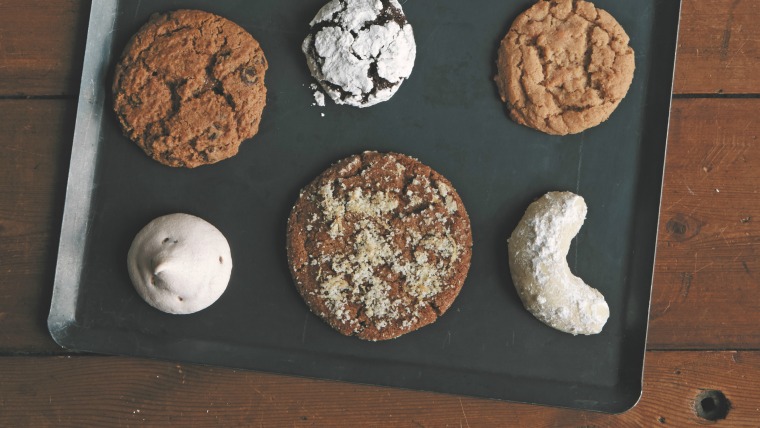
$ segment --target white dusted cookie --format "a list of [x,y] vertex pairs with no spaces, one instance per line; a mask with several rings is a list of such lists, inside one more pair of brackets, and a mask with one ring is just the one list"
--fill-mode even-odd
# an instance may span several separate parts
[[136,290],[147,303],[161,311],[173,314],[188,314],[202,310],[214,303],[225,291],[231,275],[232,263],[230,248],[223,234],[214,226],[202,219],[188,214],[177,213],[156,218],[143,228],[135,237],[129,250],[127,260],[129,275]]
[[531,204],[508,240],[510,272],[516,289],[526,309],[542,322],[555,329],[575,335],[580,334],[588,335],[600,333],[609,316],[609,308],[602,294],[571,273],[566,259],[571,241],[579,231],[584,222],[587,211],[587,207],[582,197],[570,192],[549,192]]
[[397,0],[332,0],[323,6],[310,23],[311,30],[303,42],[302,47],[311,73],[325,91],[336,103],[360,107],[368,107],[390,99],[412,72],[416,55],[416,46],[412,28]]

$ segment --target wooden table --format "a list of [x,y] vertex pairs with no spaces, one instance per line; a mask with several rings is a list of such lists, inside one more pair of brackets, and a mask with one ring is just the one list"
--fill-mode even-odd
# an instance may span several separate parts
[[634,409],[621,415],[608,415],[453,396],[129,358],[77,354],[64,351],[51,340],[45,326],[51,295],[90,2],[77,0],[0,0],[0,426],[206,425],[241,426],[668,426],[710,424],[696,415],[695,407],[704,407],[708,416],[721,416],[720,400],[701,395],[708,391],[721,391],[731,406],[720,426],[760,426],[760,153],[758,113],[760,106],[760,0],[684,0],[657,254],[643,398]]

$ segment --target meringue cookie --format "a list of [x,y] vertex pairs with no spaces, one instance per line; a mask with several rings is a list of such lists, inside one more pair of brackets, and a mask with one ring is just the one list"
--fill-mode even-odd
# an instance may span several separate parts
[[232,261],[229,244],[221,232],[214,226],[202,219],[188,214],[177,213],[156,218],[143,228],[135,237],[128,252],[127,263],[130,278],[139,295],[150,305],[164,312],[175,314],[189,314],[202,310],[214,303],[225,291],[231,275]]

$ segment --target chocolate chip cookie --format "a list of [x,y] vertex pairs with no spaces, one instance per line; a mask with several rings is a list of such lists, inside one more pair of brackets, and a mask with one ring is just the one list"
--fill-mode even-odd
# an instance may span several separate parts
[[257,134],[266,98],[265,75],[268,65],[259,43],[248,33],[236,24],[222,17],[200,10],[178,10],[170,12],[155,14],[129,41],[116,68],[113,85],[114,107],[125,134],[154,159],[168,166],[193,168],[201,165],[214,163],[237,154],[242,141]]
[[410,157],[394,153],[365,152],[342,160],[330,167],[303,189],[290,215],[287,230],[287,251],[290,268],[298,290],[312,311],[341,333],[367,340],[391,339],[432,323],[450,307],[463,285],[470,265],[472,241],[470,221],[461,199],[449,181],[429,167]]
[[629,45],[629,37],[617,21],[608,13],[583,0],[540,0],[517,18],[500,44],[497,63],[498,73],[495,78],[501,98],[507,105],[512,119],[519,123],[552,135],[562,135],[579,133],[608,119],[625,96],[631,84],[634,72],[634,51]]

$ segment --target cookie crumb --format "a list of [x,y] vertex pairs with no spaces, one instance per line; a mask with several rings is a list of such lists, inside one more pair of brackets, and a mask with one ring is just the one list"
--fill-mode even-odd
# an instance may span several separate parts
[[324,94],[320,91],[318,90],[313,93],[314,100],[315,98],[316,105],[320,107],[324,107],[325,105],[325,99]]

